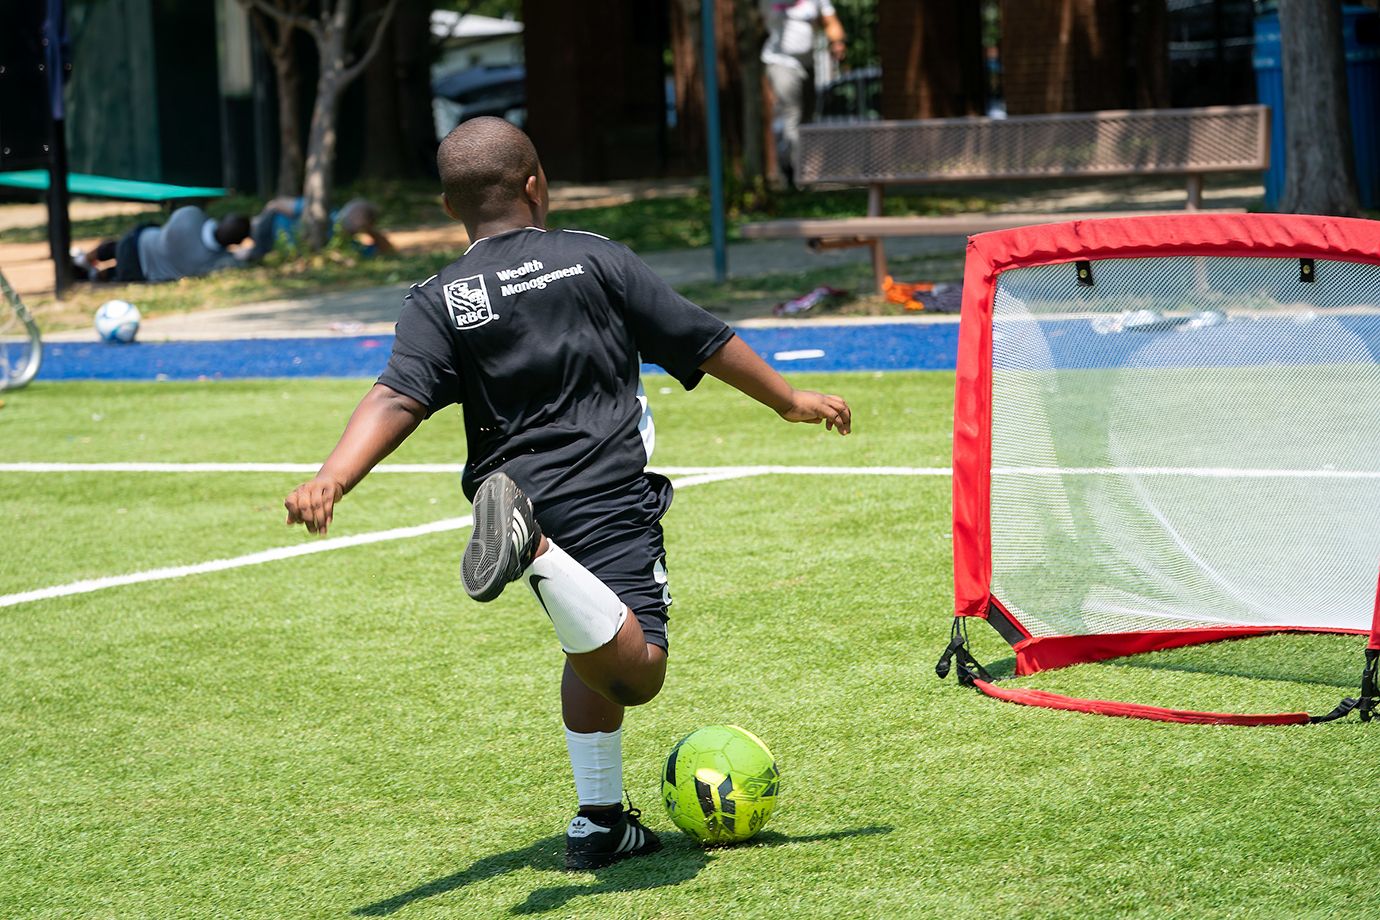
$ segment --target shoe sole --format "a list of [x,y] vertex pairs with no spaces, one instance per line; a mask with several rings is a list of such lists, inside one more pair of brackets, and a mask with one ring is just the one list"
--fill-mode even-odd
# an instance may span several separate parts
[[515,483],[506,474],[496,473],[481,484],[473,503],[473,531],[462,558],[461,572],[464,588],[475,601],[486,602],[495,599],[518,572],[513,571],[517,562],[511,539],[511,529],[514,512],[521,495]]

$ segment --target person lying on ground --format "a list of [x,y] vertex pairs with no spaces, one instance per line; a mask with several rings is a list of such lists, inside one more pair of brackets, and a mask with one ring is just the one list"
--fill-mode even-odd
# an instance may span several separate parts
[[72,251],[74,278],[78,280],[126,282],[162,282],[200,276],[241,264],[230,248],[248,238],[250,226],[248,218],[241,214],[231,214],[218,220],[209,218],[199,206],[185,206],[174,211],[165,224],[140,223],[118,239],[107,239],[88,252],[78,249]]
[[[249,261],[259,261],[275,248],[281,237],[295,243],[304,207],[304,198],[283,196],[271,199],[252,221],[251,236],[254,244],[247,257]],[[349,200],[331,215],[332,235],[339,233],[356,244],[363,255],[383,254],[388,256],[397,252],[395,247],[378,225],[379,209],[367,199],[357,197]],[[360,236],[366,238],[366,242],[359,243]]]

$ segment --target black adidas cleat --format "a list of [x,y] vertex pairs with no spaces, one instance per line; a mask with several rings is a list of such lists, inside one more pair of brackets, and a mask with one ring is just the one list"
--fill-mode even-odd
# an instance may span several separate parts
[[575,817],[567,828],[565,863],[567,870],[588,870],[602,868],[627,858],[653,853],[663,849],[657,836],[639,822],[640,813],[636,808],[624,811],[621,819],[611,827],[606,828],[582,816]]
[[541,538],[541,530],[535,518],[531,503],[507,474],[500,472],[492,475],[480,485],[473,503],[473,532],[463,555],[461,569],[462,581],[468,594],[477,601],[488,602],[499,596],[507,584],[518,578],[533,559]]

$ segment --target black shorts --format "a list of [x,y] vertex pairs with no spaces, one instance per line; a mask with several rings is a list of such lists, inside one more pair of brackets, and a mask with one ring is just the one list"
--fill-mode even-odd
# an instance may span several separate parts
[[667,609],[671,602],[667,579],[661,519],[670,507],[673,491],[670,481],[658,474],[648,472],[640,478],[616,488],[535,509],[538,522],[548,537],[608,586],[638,618],[647,641],[667,649]]
[[141,223],[121,237],[117,243],[115,256],[116,264],[114,269],[113,280],[117,282],[141,282],[146,280],[138,254],[138,239],[144,231],[159,225],[151,223]]

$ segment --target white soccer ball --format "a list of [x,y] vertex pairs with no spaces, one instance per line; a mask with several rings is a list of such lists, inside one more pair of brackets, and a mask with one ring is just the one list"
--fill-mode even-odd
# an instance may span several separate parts
[[104,341],[112,343],[129,343],[134,340],[140,327],[141,315],[137,307],[125,300],[111,300],[102,304],[95,313],[94,326],[100,338]]

